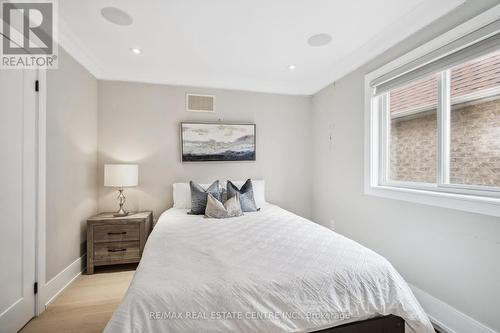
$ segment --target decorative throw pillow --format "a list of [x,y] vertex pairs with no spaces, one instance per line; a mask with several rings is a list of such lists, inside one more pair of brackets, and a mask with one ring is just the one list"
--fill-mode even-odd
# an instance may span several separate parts
[[221,201],[223,204],[227,201],[228,197],[227,198],[227,193],[226,189],[222,187],[221,190]]
[[221,194],[219,186],[219,181],[217,180],[209,186],[206,190],[200,185],[190,181],[191,197],[191,209],[190,214],[197,215],[202,215],[205,213],[205,209],[207,204],[207,195],[212,194],[216,199],[221,200]]
[[224,204],[209,193],[207,197],[207,204],[205,212],[205,216],[215,218],[224,218],[235,217],[243,215],[239,199],[239,194],[236,195],[228,200]]
[[237,186],[235,186],[231,181],[227,181],[227,196],[228,200],[233,197],[238,193],[240,194],[240,199],[241,208],[243,212],[253,212],[258,211],[255,201],[253,191],[252,183],[251,179],[248,179],[239,190]]

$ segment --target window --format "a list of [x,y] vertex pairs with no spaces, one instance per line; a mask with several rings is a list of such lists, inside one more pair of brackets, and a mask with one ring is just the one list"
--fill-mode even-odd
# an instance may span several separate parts
[[450,99],[451,110],[449,124],[443,123],[443,126],[450,126],[449,173],[449,183],[457,184],[500,187],[500,52],[495,52],[459,65],[452,68],[391,90],[380,98],[388,99],[386,103],[390,121],[389,152],[390,161],[388,173],[390,181],[437,183],[438,162],[437,157],[437,123],[438,84],[440,76],[451,76],[444,84],[451,86],[444,91],[450,91],[443,98]]
[[488,56],[476,59],[451,69],[451,99],[450,180],[451,184],[461,184],[500,187],[500,51]]
[[437,141],[437,76],[433,75],[429,77],[393,90],[387,94],[390,125],[390,152],[389,179],[396,181],[405,181],[429,183],[436,183],[436,177],[437,157],[436,153]]
[[[366,76],[367,106],[367,157],[365,189],[367,193],[473,211],[500,216],[500,19],[481,26],[464,34],[462,26],[448,33],[449,41],[442,36],[438,42],[432,41],[403,59],[414,59],[410,61],[397,60]],[[471,205],[465,201],[488,205],[484,207]]]

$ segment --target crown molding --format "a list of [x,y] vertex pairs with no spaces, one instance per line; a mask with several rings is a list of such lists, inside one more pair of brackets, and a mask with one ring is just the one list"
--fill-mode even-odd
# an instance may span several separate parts
[[[319,78],[314,76],[308,86],[297,87],[290,92],[282,92],[278,86],[271,85],[265,89],[254,90],[261,92],[304,95],[313,95],[335,81],[352,72],[389,49],[436,20],[442,17],[466,2],[466,0],[425,0],[394,22],[390,23],[379,33],[351,54],[332,64],[323,71],[330,74]],[[59,16],[58,42],[64,49],[98,79],[145,82],[159,84],[174,84],[167,80],[158,80],[138,79],[128,80],[126,75],[109,72],[98,59],[89,50],[85,45],[71,29],[68,24],[63,18]],[[209,87],[231,89],[223,82],[213,82]],[[189,87],[197,84],[194,82],[189,82]],[[420,18],[415,21],[415,17]]]
[[104,75],[104,67],[95,56],[88,51],[84,44],[76,35],[62,17],[59,17],[58,22],[58,30],[57,43],[68,53],[94,76],[98,79],[101,79]]

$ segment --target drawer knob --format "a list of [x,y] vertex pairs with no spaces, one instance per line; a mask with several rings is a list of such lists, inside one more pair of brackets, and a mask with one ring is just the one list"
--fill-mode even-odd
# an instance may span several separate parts
[[124,235],[128,233],[125,231],[121,232],[108,232],[108,235]]
[[122,252],[128,250],[125,248],[108,248],[108,252]]

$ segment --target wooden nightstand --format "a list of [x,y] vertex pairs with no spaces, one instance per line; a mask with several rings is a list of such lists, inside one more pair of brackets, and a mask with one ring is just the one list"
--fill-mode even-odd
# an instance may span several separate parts
[[149,211],[144,212],[132,213],[124,217],[114,217],[112,213],[101,213],[87,220],[87,274],[93,274],[94,270],[94,266],[133,263],[139,262],[147,239],[152,229],[153,221],[153,214]]

